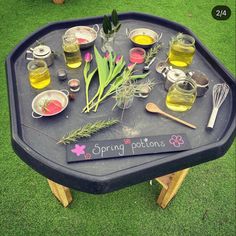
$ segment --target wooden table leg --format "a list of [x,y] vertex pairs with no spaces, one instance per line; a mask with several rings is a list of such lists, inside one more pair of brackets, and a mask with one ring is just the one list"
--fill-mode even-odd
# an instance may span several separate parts
[[176,172],[160,177],[156,178],[156,179],[162,186],[163,187],[159,196],[157,200],[157,203],[163,208],[165,208],[171,200],[176,194],[185,178],[188,173],[189,169],[190,168],[186,169]]
[[64,207],[67,207],[69,205],[72,200],[72,196],[69,188],[54,182],[51,180],[47,179],[49,185],[52,192],[59,201],[61,202]]
[[52,1],[56,4],[63,4],[64,2],[64,0],[54,0]]

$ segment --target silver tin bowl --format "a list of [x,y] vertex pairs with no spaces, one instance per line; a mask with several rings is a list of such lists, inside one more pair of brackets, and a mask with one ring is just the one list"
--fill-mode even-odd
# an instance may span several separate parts
[[190,75],[192,79],[196,82],[197,86],[197,95],[198,97],[203,96],[204,96],[207,91],[209,88],[209,80],[208,78],[203,72],[199,71],[195,71],[193,72],[189,72]]
[[69,29],[65,32],[65,35],[72,34],[74,34],[77,39],[81,49],[89,48],[89,47],[93,46],[97,37],[97,34],[99,30],[99,27],[96,23],[93,27],[83,26],[76,26]]
[[[65,90],[47,90],[43,92],[42,92],[35,97],[32,102],[32,108],[33,112],[32,113],[32,117],[35,118],[47,117],[56,115],[60,113],[67,107],[68,103],[68,97],[69,93],[68,91],[64,89]],[[43,104],[48,100],[58,100],[62,105],[62,109],[58,112],[51,114],[47,114],[43,113],[42,108],[42,104]]]
[[[129,29],[126,29],[126,34],[130,41],[136,46],[144,48],[148,48],[155,44],[156,43],[161,39],[162,35],[162,33],[159,34],[155,32],[154,31],[147,28],[139,28],[135,29],[131,30],[133,31],[129,31]],[[147,35],[153,38],[153,43],[147,44],[140,44],[134,41],[133,38],[134,37],[138,35]]]

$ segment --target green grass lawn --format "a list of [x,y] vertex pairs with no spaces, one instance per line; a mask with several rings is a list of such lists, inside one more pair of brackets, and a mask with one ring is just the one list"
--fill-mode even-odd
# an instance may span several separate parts
[[[66,0],[65,5],[55,5],[49,0],[0,0],[0,7],[1,34],[0,43],[1,54],[0,81],[0,151],[0,235],[102,235],[148,235],[200,235],[219,236],[235,235],[235,142],[223,158],[192,168],[183,186],[176,197],[171,203],[167,209],[163,210],[156,205],[155,199],[160,190],[160,186],[156,184],[151,186],[146,182],[112,193],[104,195],[94,195],[73,191],[74,201],[66,210],[53,198],[45,178],[34,171],[21,161],[13,152],[10,141],[10,122],[8,109],[7,88],[4,61],[9,52],[23,39],[32,32],[50,22],[92,16],[108,14],[115,8],[118,12],[139,11],[163,17],[180,23],[190,28],[207,47],[225,66],[229,71],[235,75],[235,6],[234,0],[219,1],[215,0],[202,1],[172,0],[174,1],[156,0],[137,1],[119,0],[101,1],[95,0]],[[233,12],[231,18],[226,21],[218,21],[212,18],[210,9],[219,4],[227,4]]]

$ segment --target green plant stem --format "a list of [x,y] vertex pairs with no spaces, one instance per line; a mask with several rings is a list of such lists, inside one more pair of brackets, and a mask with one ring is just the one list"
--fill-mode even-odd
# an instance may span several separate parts
[[85,94],[86,106],[89,110],[88,102],[89,104],[89,86],[92,79],[97,70],[97,68],[95,68],[89,75],[88,73],[90,69],[90,64],[91,63],[87,62],[85,64],[83,73],[85,82]]
[[[90,105],[90,110],[92,110],[96,105],[97,107],[97,103],[101,104],[106,98],[110,96],[114,93],[116,92],[114,91],[110,91],[110,92],[105,94],[99,101],[99,102],[96,103],[91,106]],[[96,112],[95,109],[94,112]]]
[[102,92],[99,96],[94,110],[96,112],[100,103],[102,102],[101,99],[105,88],[120,74],[123,69],[125,65],[125,63],[123,59],[123,56],[114,68],[114,63],[115,57],[113,58],[111,58],[110,65],[111,65],[110,68],[110,72],[109,76],[106,81],[104,88]]
[[87,111],[86,112],[86,113],[90,111],[92,109],[90,108],[89,107],[98,96],[99,95],[99,91],[97,91],[97,92],[94,96],[88,103],[88,110],[86,105],[85,107],[84,107],[82,111],[83,112]]
[[83,72],[84,76],[85,83],[85,87],[86,93],[85,91],[86,101],[86,107],[88,103],[88,89],[89,87],[87,74],[90,68],[90,64],[87,62],[86,61],[84,68],[84,72],[83,70],[84,74]]
[[[110,54],[109,61],[109,72],[106,78],[99,78],[100,83],[99,84],[99,88],[97,92],[90,102],[88,102],[89,105],[85,108],[84,108],[82,112],[88,112],[91,110],[91,106],[89,106],[93,101],[97,99],[96,103],[92,105],[92,109],[93,107],[95,112],[96,112],[100,103],[101,103],[101,98],[103,98],[103,95],[106,88],[121,72],[123,69],[125,65],[125,63],[123,57],[121,57],[121,58],[117,64],[115,64],[116,55],[114,54],[115,55]],[[99,61],[97,63],[100,67],[104,62],[104,58],[102,58],[103,60],[102,62],[100,54],[96,51],[95,52],[95,56],[97,61]],[[104,75],[103,70],[102,72],[99,68],[97,69],[101,71],[100,74],[101,76]]]
[[[131,80],[142,79],[146,77],[151,73],[149,72],[145,74],[139,75],[131,75],[130,77],[130,72],[124,71],[122,76],[118,77],[117,78],[116,80],[111,86],[105,94],[105,95],[98,100],[97,101],[96,103],[91,106],[90,107],[90,111],[93,107],[97,108],[96,107],[108,97],[112,95],[116,90],[116,89],[122,85],[124,81],[128,79],[129,75]],[[96,112],[95,108],[94,110]]]

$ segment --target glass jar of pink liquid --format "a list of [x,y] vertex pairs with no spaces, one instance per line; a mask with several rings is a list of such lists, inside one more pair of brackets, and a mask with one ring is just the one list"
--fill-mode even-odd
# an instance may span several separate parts
[[136,48],[132,48],[129,52],[129,60],[131,63],[142,64],[144,62],[146,54],[145,50],[143,48],[135,47]]

